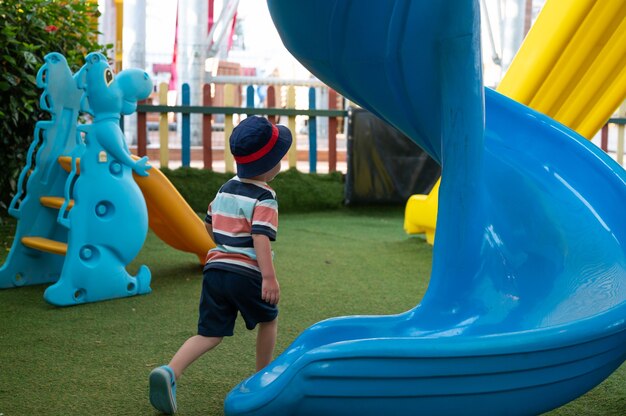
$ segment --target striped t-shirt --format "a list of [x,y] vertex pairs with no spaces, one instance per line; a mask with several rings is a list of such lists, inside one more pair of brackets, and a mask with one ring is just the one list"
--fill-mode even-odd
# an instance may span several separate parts
[[257,234],[266,235],[271,241],[275,241],[278,224],[278,206],[275,191],[264,182],[240,178],[236,176],[222,186],[208,208],[205,222],[211,223],[216,246],[208,252],[204,269],[217,268],[256,277],[261,275],[254,249],[252,235]]

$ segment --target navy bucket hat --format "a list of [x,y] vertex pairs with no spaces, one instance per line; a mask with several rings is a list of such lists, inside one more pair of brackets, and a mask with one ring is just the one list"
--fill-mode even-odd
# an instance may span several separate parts
[[257,116],[250,116],[239,123],[234,129],[230,137],[230,148],[237,165],[237,175],[241,178],[251,178],[266,173],[277,165],[288,151],[292,143],[292,135],[287,127],[270,123],[266,118]]

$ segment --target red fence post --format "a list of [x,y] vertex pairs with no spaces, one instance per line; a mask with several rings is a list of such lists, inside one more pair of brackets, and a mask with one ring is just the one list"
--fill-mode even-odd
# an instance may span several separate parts
[[[138,110],[137,115],[137,152],[138,156],[142,157],[147,155],[147,115],[144,111],[140,112]],[[138,103],[143,104],[148,104],[148,100],[143,100]]]
[[[204,169],[212,170],[213,155],[212,154],[212,114],[203,113],[202,118],[202,131],[203,157]],[[211,88],[210,84],[204,84],[203,89],[203,106],[208,107],[212,106]]]
[[604,152],[608,153],[608,124],[606,124],[602,127],[601,134],[601,148]]
[[[329,117],[328,130],[328,154],[329,172],[335,172],[337,164],[337,133],[338,121],[337,117]],[[335,90],[329,88],[329,95],[328,93],[329,104],[328,106],[329,110],[337,110],[337,94]]]
[[[266,95],[267,103],[267,108],[276,108],[276,101],[275,88],[273,85],[269,85],[267,89],[267,97]],[[276,116],[272,115],[268,115],[268,119],[271,123],[275,124],[276,122]]]

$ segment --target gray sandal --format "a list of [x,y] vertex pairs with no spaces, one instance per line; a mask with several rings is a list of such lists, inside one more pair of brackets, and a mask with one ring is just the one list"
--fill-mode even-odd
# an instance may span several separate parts
[[168,366],[163,366],[153,369],[149,375],[150,401],[154,408],[166,414],[173,414],[177,411],[176,400],[176,389],[175,376],[173,370]]

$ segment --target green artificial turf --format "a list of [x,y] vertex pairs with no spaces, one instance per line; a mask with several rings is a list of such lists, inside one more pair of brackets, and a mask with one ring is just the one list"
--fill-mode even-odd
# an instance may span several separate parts
[[[141,263],[151,268],[153,292],[149,295],[59,309],[47,304],[42,297],[45,286],[0,290],[0,415],[155,415],[148,401],[146,376],[153,367],[167,362],[185,339],[195,333],[201,272],[195,256],[175,251],[150,233],[144,248],[129,270],[135,271]],[[402,229],[402,209],[343,209],[330,212],[303,214],[281,214],[278,242],[274,243],[275,263],[281,287],[280,318],[277,352],[283,351],[302,330],[320,320],[339,315],[400,313],[417,304],[427,288],[432,249],[420,238],[406,236]],[[255,336],[239,322],[235,334],[188,369],[178,384],[179,415],[221,415],[225,395],[240,381],[252,373],[254,366]],[[554,415],[626,415],[626,364],[617,371],[588,394],[549,414]],[[7,256],[12,234],[13,223],[0,224],[0,263]]]

